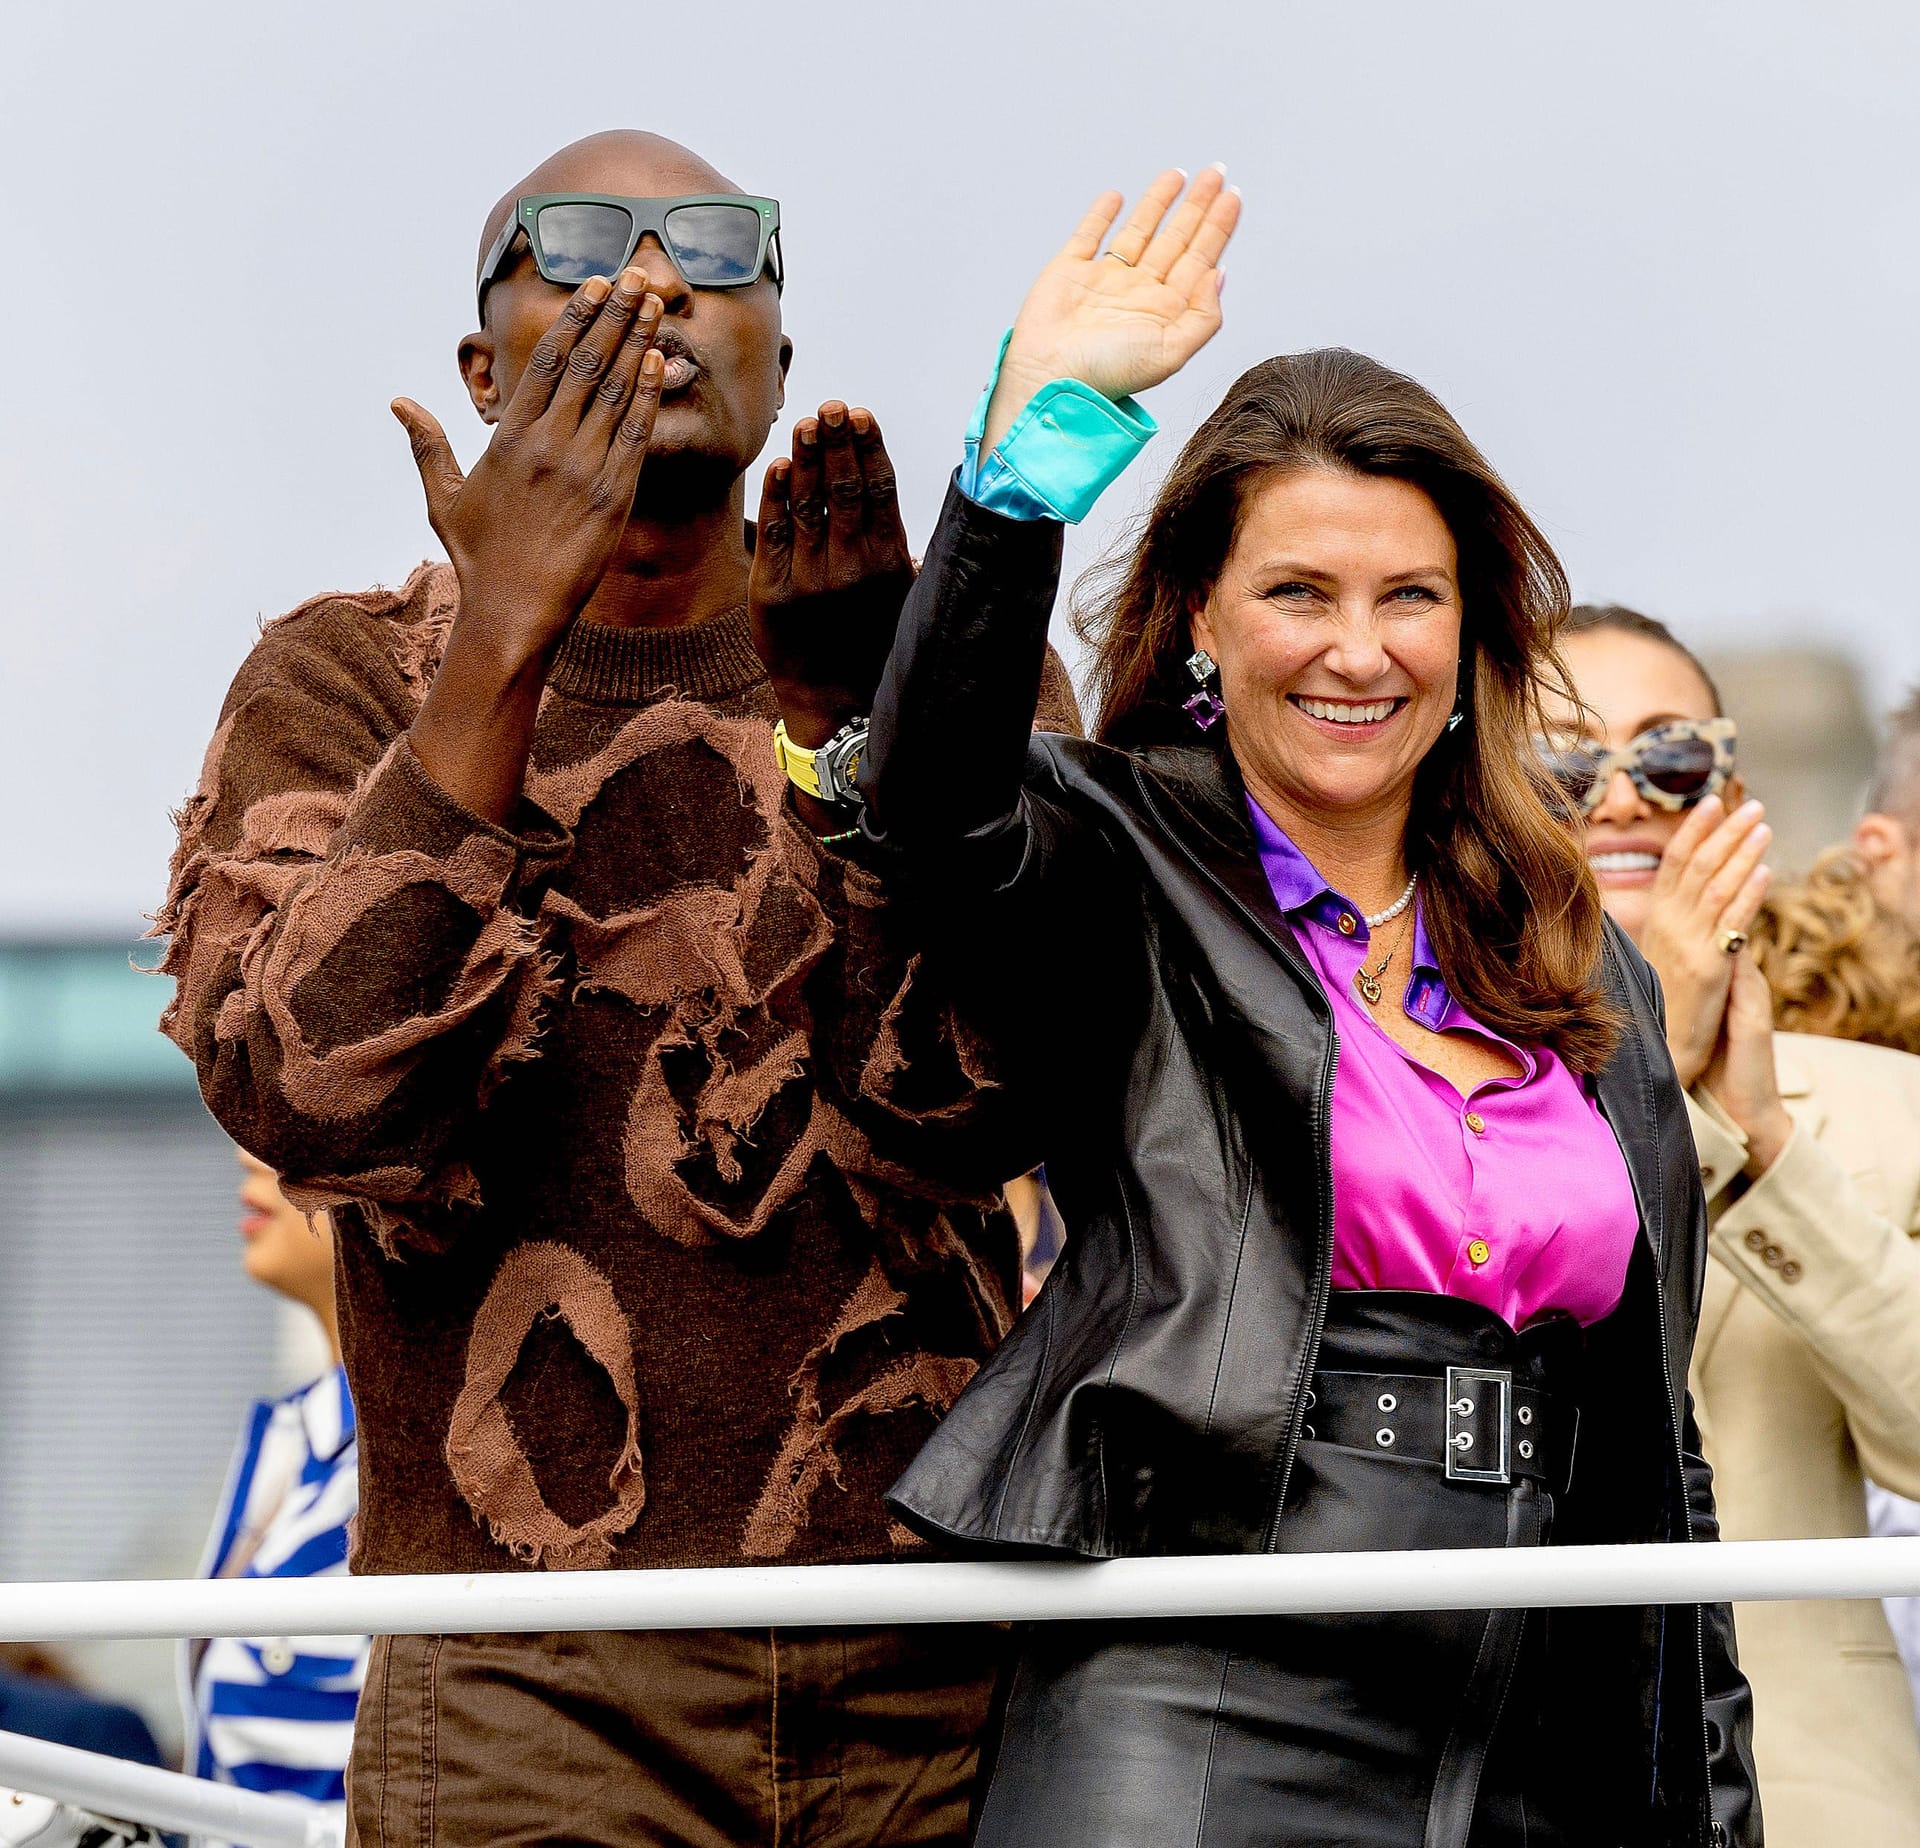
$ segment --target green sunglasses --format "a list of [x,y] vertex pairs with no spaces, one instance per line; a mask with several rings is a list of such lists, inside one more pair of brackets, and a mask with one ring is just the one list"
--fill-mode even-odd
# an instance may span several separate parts
[[594,276],[613,277],[630,262],[644,235],[655,234],[683,279],[693,288],[744,288],[769,271],[778,290],[784,281],[778,201],[736,194],[650,198],[571,193],[521,197],[480,266],[477,291],[482,318],[487,290],[499,276],[519,235],[524,232],[542,279],[572,289]]

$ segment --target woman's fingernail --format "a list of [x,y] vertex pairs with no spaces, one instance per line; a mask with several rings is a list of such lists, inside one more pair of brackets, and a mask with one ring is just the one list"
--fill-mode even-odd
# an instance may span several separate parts
[[870,414],[862,410],[856,409],[851,412],[851,421],[856,432],[863,436],[869,433],[872,426]]
[[1217,296],[1223,296],[1227,280],[1224,270],[1216,270],[1215,275]]
[[1750,799],[1744,803],[1739,811],[1740,815],[1757,818],[1764,813],[1764,804],[1757,799]]
[[796,432],[797,439],[803,446],[813,446],[817,443],[818,435],[817,426],[810,420],[799,425]]
[[845,405],[831,404],[823,408],[821,415],[823,420],[830,428],[839,429],[845,421],[847,413]]
[[1225,162],[1221,161],[1216,161],[1210,164],[1212,169],[1224,176],[1228,170]]

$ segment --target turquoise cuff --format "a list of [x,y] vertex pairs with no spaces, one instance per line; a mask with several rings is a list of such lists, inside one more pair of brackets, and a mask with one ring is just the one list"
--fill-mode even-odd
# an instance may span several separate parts
[[1049,518],[1068,523],[1081,521],[1158,430],[1154,419],[1131,397],[1116,403],[1078,380],[1053,380],[1034,394],[995,449],[983,456],[980,447],[988,408],[1011,335],[1010,329],[1000,343],[992,375],[979,399],[967,431],[959,488],[978,504],[1013,518]]

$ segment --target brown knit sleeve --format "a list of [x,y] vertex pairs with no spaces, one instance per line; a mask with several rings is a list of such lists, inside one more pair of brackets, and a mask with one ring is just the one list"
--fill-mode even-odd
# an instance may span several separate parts
[[549,975],[538,924],[517,906],[523,888],[570,850],[567,833],[530,810],[509,831],[467,813],[423,772],[406,739],[423,676],[408,671],[409,615],[430,588],[421,572],[385,611],[372,598],[323,600],[268,628],[231,687],[195,794],[178,815],[179,839],[156,932],[171,936],[161,968],[178,984],[161,1026],[195,1061],[208,1108],[241,1145],[282,1172],[288,1197],[307,1209],[354,1200],[367,1205],[382,1236],[438,1246],[451,1234],[445,1208],[478,1201],[463,1147],[479,1105],[508,1063],[531,1055]]

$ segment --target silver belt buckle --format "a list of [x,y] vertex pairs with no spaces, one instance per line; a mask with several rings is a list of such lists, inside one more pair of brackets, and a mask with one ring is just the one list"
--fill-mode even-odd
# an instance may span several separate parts
[[1447,1480],[1499,1485],[1510,1485],[1512,1376],[1508,1370],[1448,1367],[1446,1371],[1446,1435],[1444,1467]]

